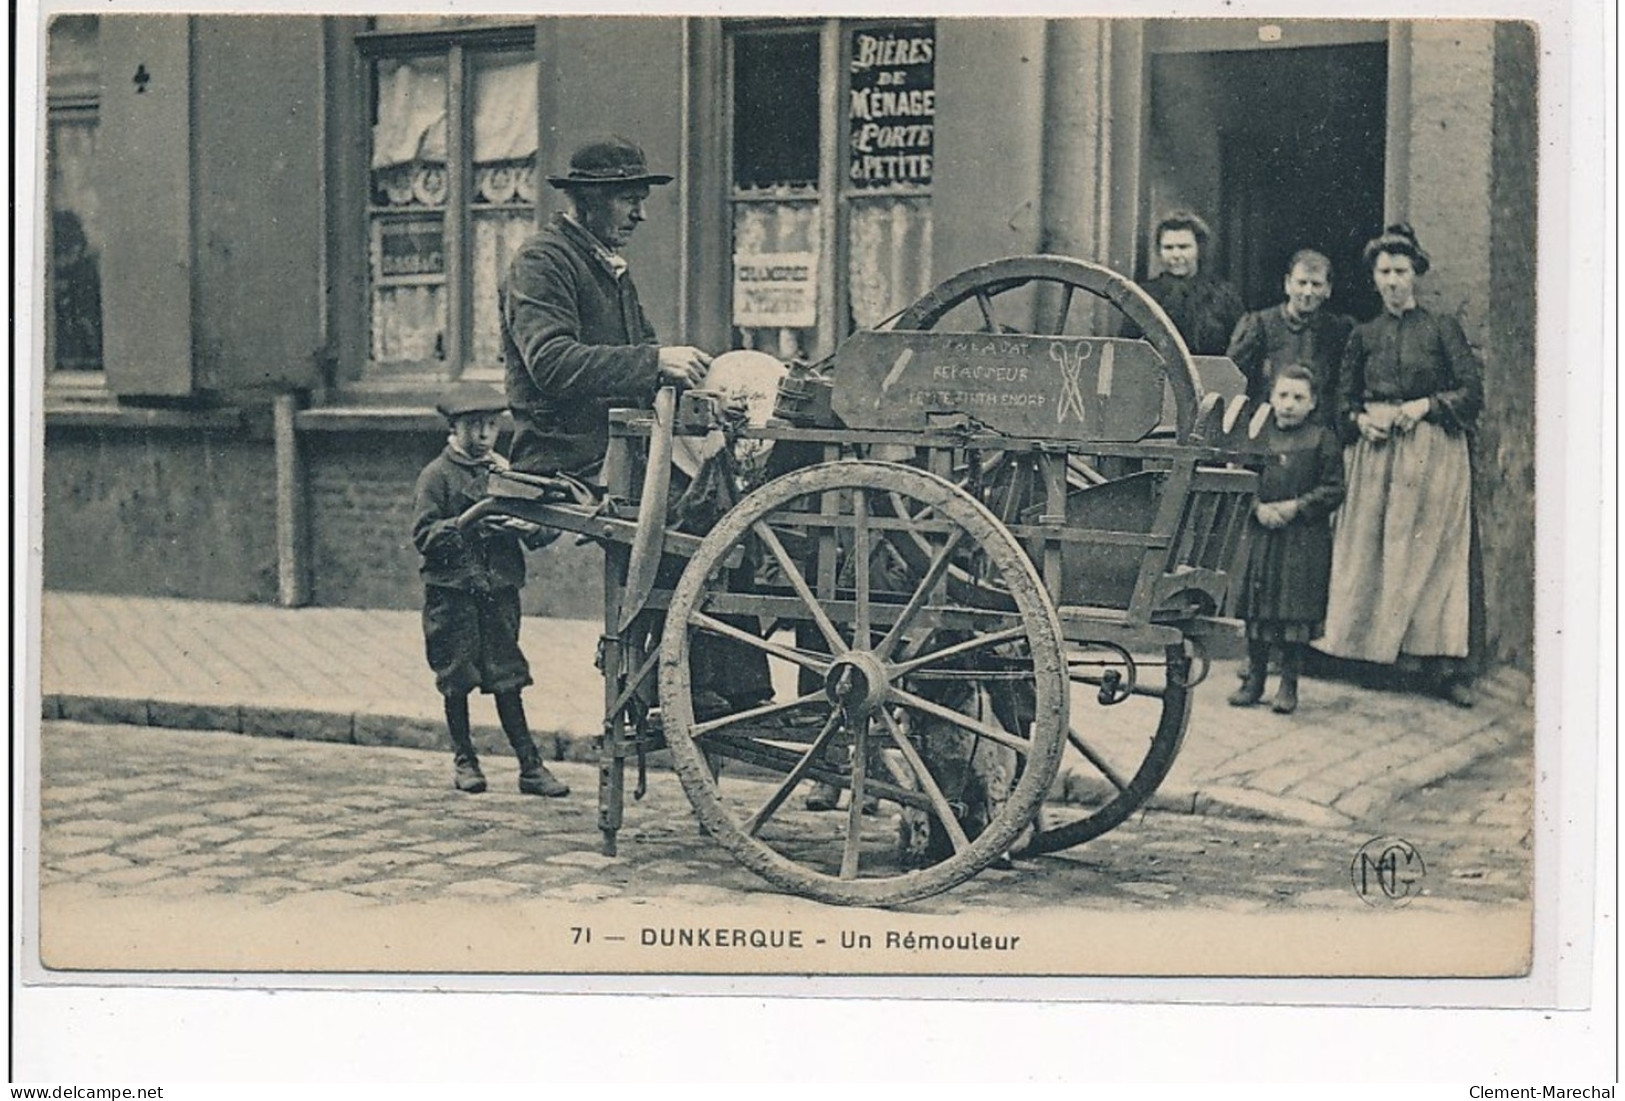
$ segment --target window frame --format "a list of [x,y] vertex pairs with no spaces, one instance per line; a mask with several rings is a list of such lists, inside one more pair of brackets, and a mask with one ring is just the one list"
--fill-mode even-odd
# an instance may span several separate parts
[[[50,72],[48,64],[43,77],[45,85],[45,176],[41,207],[43,214],[43,339],[44,384],[52,390],[99,396],[107,393],[105,354],[105,328],[103,354],[100,367],[90,368],[60,366],[57,360],[57,340],[55,240],[53,227],[56,196],[51,182],[56,168],[56,125],[62,121],[89,122],[94,130],[100,127],[100,92],[87,84],[74,86],[64,91],[50,87]],[[105,315],[99,320],[105,327]]]
[[[348,59],[348,94],[335,96],[335,110],[345,113],[334,120],[334,157],[349,161],[339,185],[339,225],[345,241],[336,260],[350,309],[337,308],[332,315],[346,331],[333,334],[337,361],[332,382],[338,390],[362,395],[432,391],[458,378],[500,382],[501,367],[471,363],[474,340],[473,263],[475,209],[469,203],[474,191],[472,156],[473,90],[478,54],[523,51],[540,63],[536,19],[483,25],[374,30],[366,19],[354,18],[340,32]],[[447,66],[447,197],[441,213],[445,258],[446,327],[443,358],[393,363],[381,369],[372,358],[373,284],[369,253],[373,222],[385,211],[372,204],[370,106],[375,62],[383,59],[444,56]],[[543,204],[535,202],[532,226],[541,226]],[[540,133],[535,163],[541,164]]]
[[[845,170],[851,139],[850,96],[853,33],[870,29],[887,30],[905,26],[930,26],[935,37],[938,18],[898,16],[788,20],[724,19],[722,114],[726,180],[725,227],[729,241],[724,302],[728,303],[730,332],[736,328],[732,323],[733,236],[736,206],[747,202],[805,201],[817,204],[821,252],[817,291],[817,320],[809,353],[814,360],[832,355],[839,342],[851,333],[849,267],[851,242],[846,219],[854,198],[932,198],[936,174],[931,185],[852,186]],[[735,49],[739,37],[811,32],[819,35],[819,158],[816,190],[803,195],[750,195],[737,186],[734,134],[738,120],[734,93],[736,76]]]

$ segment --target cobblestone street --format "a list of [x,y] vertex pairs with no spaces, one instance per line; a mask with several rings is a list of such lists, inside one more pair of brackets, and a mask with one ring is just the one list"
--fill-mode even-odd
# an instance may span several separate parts
[[[730,911],[757,906],[800,915],[846,913],[778,894],[699,832],[676,777],[656,770],[647,799],[629,806],[618,857],[600,854],[593,767],[566,762],[556,770],[575,790],[566,800],[529,799],[514,792],[511,758],[491,762],[492,791],[477,797],[453,792],[443,753],[124,726],[51,722],[44,728],[41,887],[47,964],[52,962],[52,920],[77,929],[132,905],[214,917],[225,930],[234,919],[381,921],[410,906],[473,906],[559,916],[582,904],[613,903],[640,914]],[[973,916],[981,926],[1037,915],[1194,915],[1202,918],[1326,914],[1358,919],[1377,913],[1350,887],[1350,862],[1362,844],[1378,834],[1403,836],[1426,860],[1427,880],[1407,916],[1521,912],[1529,897],[1530,817],[1526,746],[1401,800],[1384,820],[1342,830],[1149,810],[1104,837],[1066,853],[984,871],[967,884],[903,910],[920,918]],[[246,968],[254,952],[237,945],[218,957]],[[58,958],[71,964],[85,948],[76,941]],[[116,950],[105,945],[87,957],[102,964]]]

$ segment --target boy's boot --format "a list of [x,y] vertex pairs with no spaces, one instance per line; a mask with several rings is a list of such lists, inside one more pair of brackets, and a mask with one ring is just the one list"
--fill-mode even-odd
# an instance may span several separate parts
[[1243,682],[1239,689],[1227,699],[1232,706],[1251,706],[1256,704],[1262,699],[1268,667],[1270,652],[1270,643],[1249,639],[1248,650],[1248,661]]
[[515,752],[520,768],[518,789],[523,794],[559,797],[568,795],[570,789],[550,772],[542,761],[542,756],[529,731],[518,691],[496,694],[497,709],[504,732]]
[[1281,673],[1277,691],[1272,702],[1272,711],[1282,714],[1291,714],[1296,710],[1298,703],[1298,681],[1303,662],[1304,648],[1302,644],[1288,643],[1283,646]]
[[480,767],[471,736],[467,695],[445,697],[444,701],[448,730],[454,753],[454,786],[457,790],[472,794],[483,793],[487,788],[487,782]]

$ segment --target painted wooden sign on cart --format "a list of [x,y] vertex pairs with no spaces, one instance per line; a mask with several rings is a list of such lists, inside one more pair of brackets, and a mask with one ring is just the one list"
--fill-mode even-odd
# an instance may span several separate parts
[[1123,442],[1142,439],[1162,420],[1164,367],[1148,342],[1108,338],[904,331],[860,331],[839,347],[834,368],[833,409],[849,428],[924,429],[944,414],[963,414],[995,431],[1023,438]]

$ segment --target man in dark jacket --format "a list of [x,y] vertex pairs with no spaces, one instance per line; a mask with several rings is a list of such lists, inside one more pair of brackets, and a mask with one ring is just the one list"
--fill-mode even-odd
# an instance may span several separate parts
[[[558,215],[517,252],[501,288],[501,315],[508,398],[516,428],[508,456],[514,469],[535,473],[563,473],[598,481],[608,441],[607,413],[613,407],[648,407],[660,386],[692,387],[702,382],[713,357],[691,346],[661,346],[640,302],[627,263],[619,253],[645,218],[644,205],[652,186],[670,183],[673,176],[648,171],[642,150],[626,139],[612,138],[583,145],[572,156],[568,174],[547,179],[568,196],[572,210]],[[759,704],[774,694],[763,652],[707,636],[696,641],[692,675],[696,714],[702,719]]]
[[1337,401],[1327,399],[1339,393],[1339,368],[1354,321],[1323,307],[1331,293],[1331,262],[1325,255],[1308,248],[1293,254],[1284,282],[1285,302],[1243,316],[1232,334],[1227,354],[1247,378],[1248,396],[1259,402],[1268,399],[1276,369],[1291,364],[1303,365],[1315,375],[1315,391],[1322,396],[1313,418],[1319,423],[1335,425]]
[[567,194],[572,210],[558,215],[516,253],[500,289],[500,311],[506,373],[506,391],[516,425],[509,457],[516,470],[539,473],[562,472],[591,479],[598,474],[607,444],[607,411],[613,407],[648,407],[660,385],[693,386],[702,381],[712,357],[695,347],[658,345],[655,332],[643,310],[627,264],[620,253],[642,221],[651,186],[670,183],[672,176],[648,171],[642,150],[624,139],[612,138],[585,144],[574,153],[566,176],[550,176],[547,181]]

